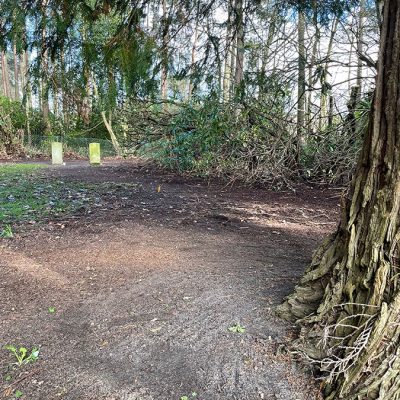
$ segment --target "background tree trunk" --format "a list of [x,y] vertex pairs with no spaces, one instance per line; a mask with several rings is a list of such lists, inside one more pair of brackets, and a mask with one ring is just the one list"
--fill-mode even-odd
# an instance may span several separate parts
[[2,87],[3,85],[4,96],[9,97],[10,97],[10,89],[8,67],[7,56],[5,50],[0,53],[1,60],[2,76]]
[[20,100],[19,83],[19,74],[18,57],[16,43],[15,39],[14,38],[13,47],[13,52],[14,72],[14,96],[16,101]]
[[304,133],[305,118],[306,82],[306,59],[305,36],[305,16],[299,5],[298,18],[298,88],[297,111],[297,148],[296,155],[297,163],[300,164],[300,159],[302,144]]
[[331,90],[329,74],[329,66],[332,55],[333,42],[335,37],[339,21],[339,18],[335,17],[332,25],[331,32],[328,44],[327,52],[326,57],[326,61],[323,68],[321,79],[321,87],[320,110],[320,118],[319,131],[323,130],[329,122],[328,120],[330,111],[328,111],[328,100],[331,98]]
[[242,84],[244,71],[244,27],[243,4],[243,0],[236,0],[235,5],[235,11],[237,39],[236,63],[235,76],[235,84],[236,88],[240,88]]
[[50,124],[49,115],[50,111],[49,104],[49,93],[48,72],[49,66],[48,51],[46,45],[46,22],[47,24],[46,9],[48,0],[44,0],[42,3],[43,20],[42,25],[41,37],[42,41],[41,46],[41,67],[42,71],[41,84],[41,106],[45,128],[45,133],[48,133],[50,130]]
[[363,45],[364,35],[365,15],[365,0],[360,0],[360,8],[358,24],[357,41],[357,85],[359,87],[358,96],[358,101],[361,97],[362,90],[363,72],[363,62],[361,58],[363,51],[364,46]]
[[162,49],[161,72],[161,97],[163,100],[167,100],[168,90],[168,83],[167,79],[168,67],[168,36],[169,24],[168,19],[167,0],[162,0],[163,17],[162,36]]
[[[268,28],[268,32],[266,41],[262,51],[261,58],[262,56],[261,64],[261,68],[260,72],[261,80],[263,86],[265,85],[266,76],[267,72],[267,66],[270,61],[271,47],[276,33],[277,27],[277,21],[276,21],[278,14],[278,7],[274,4],[272,10]],[[262,102],[264,93],[263,87],[259,88],[258,100]]]
[[198,43],[199,25],[199,13],[200,3],[198,0],[197,4],[197,8],[195,26],[191,52],[191,62],[190,73],[189,82],[188,95],[188,99],[190,99],[192,95],[194,86],[194,78],[196,55],[196,51]]
[[400,282],[398,273],[400,266],[400,121],[398,117],[400,113],[400,5],[398,0],[387,0],[385,5],[376,88],[372,111],[363,149],[351,187],[349,198],[343,198],[342,215],[338,230],[317,250],[311,265],[291,296],[277,309],[280,314],[290,320],[298,320],[302,328],[301,336],[296,346],[309,357],[318,360],[320,368],[328,375],[325,391],[328,399],[367,399],[400,400]]
[[312,49],[311,58],[308,68],[308,94],[306,97],[306,103],[305,108],[307,111],[307,125],[308,129],[312,129],[311,125],[313,117],[312,114],[312,104],[314,80],[314,68],[316,63],[317,53],[320,43],[320,35],[321,37],[320,29],[318,23],[318,12],[316,0],[313,0],[312,4],[313,10],[313,26],[315,30],[315,33],[311,40],[313,43]]
[[226,32],[225,47],[224,73],[223,74],[223,97],[225,102],[228,102],[230,98],[230,90],[232,70],[231,69],[231,55],[233,39],[232,38],[232,22],[233,24],[232,1],[234,0],[228,0],[228,16]]

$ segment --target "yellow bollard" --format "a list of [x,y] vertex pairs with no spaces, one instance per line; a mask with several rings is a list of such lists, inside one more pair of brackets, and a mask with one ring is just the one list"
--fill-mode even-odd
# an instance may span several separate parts
[[52,164],[55,165],[62,165],[63,163],[63,147],[61,142],[52,142],[51,146],[52,154]]
[[89,146],[89,156],[90,164],[93,165],[100,165],[101,161],[100,144],[98,143],[90,143]]

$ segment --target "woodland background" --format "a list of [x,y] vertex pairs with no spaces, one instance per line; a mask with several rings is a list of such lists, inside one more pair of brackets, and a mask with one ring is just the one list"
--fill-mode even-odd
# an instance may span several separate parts
[[300,178],[312,181],[342,183],[348,181],[360,148],[367,122],[376,71],[380,18],[375,1],[347,2],[333,0],[322,2],[230,0],[226,1],[144,0],[132,2],[80,1],[61,7],[49,0],[19,2],[1,0],[1,24],[0,151],[3,157],[17,155],[34,157],[48,154],[51,140],[62,140],[71,155],[85,155],[89,141],[100,141],[104,155],[146,156],[170,168],[203,176],[211,175],[253,183],[265,183],[282,186]]

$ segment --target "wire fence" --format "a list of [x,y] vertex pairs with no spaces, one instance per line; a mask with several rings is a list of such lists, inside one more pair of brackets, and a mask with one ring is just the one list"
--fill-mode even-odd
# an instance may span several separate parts
[[29,143],[29,138],[25,136],[24,141],[24,147],[33,153],[51,156],[51,142],[59,142],[63,143],[63,150],[65,154],[69,153],[81,157],[89,157],[89,143],[100,143],[101,153],[102,157],[109,157],[116,156],[117,154],[113,146],[111,141],[104,139],[85,137],[57,136],[55,135],[32,135]]

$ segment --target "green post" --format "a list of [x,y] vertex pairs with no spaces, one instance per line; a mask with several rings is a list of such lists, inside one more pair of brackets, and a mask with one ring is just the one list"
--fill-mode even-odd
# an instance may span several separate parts
[[93,165],[100,165],[101,161],[100,148],[100,144],[98,143],[90,143],[89,146],[89,154],[90,164]]
[[63,147],[61,142],[52,142],[51,146],[52,154],[52,164],[55,165],[62,165],[63,163]]

